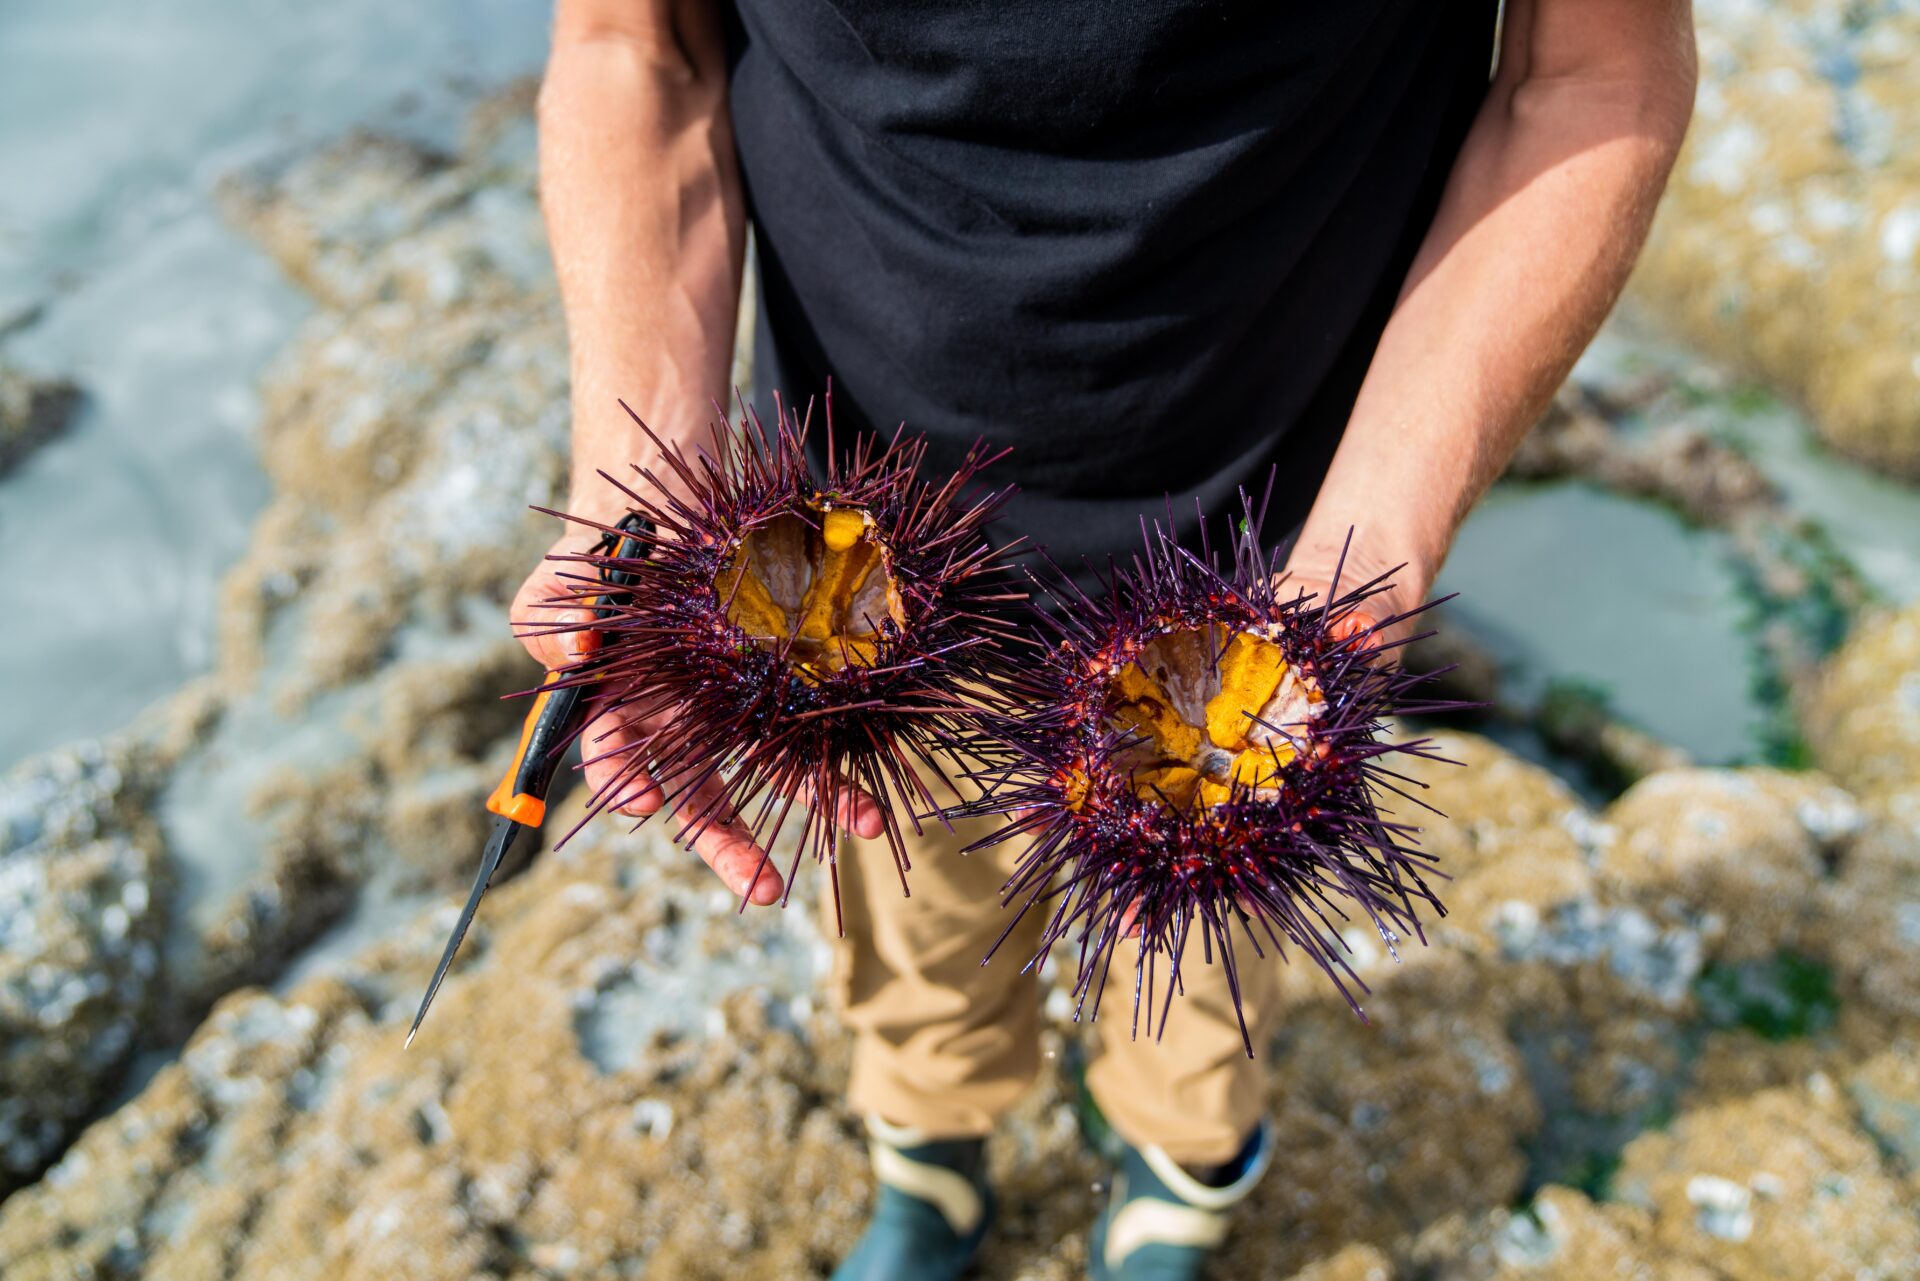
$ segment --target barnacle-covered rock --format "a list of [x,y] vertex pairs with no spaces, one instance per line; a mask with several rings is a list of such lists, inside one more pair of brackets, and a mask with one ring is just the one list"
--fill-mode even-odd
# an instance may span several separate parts
[[142,813],[152,794],[139,762],[127,752],[90,743],[35,759],[0,778],[0,1196],[59,1152],[71,1129],[100,1102],[133,1051],[159,971],[159,943],[171,881],[157,827]]
[[1593,881],[1584,840],[1598,837],[1593,818],[1567,785],[1544,768],[1518,758],[1476,735],[1440,732],[1431,736],[1431,750],[1446,761],[1419,759],[1408,762],[1406,772],[1445,814],[1423,816],[1420,843],[1449,877],[1446,889],[1448,915],[1433,926],[1436,936],[1490,956],[1522,962],[1566,952],[1563,925],[1568,913],[1593,900]]
[[1823,886],[1823,947],[1851,994],[1863,997],[1881,1016],[1920,1019],[1920,834],[1898,823],[1878,823],[1852,844],[1834,879]]
[[1862,1127],[1904,1172],[1913,1195],[1920,1196],[1920,1052],[1920,1047],[1908,1040],[1874,1056],[1847,1075],[1845,1085]]
[[1920,101],[1910,71],[1920,44],[1920,15],[1908,4],[1857,6],[1807,0],[1758,5],[1741,0],[1703,0],[1697,7],[1701,80],[1691,129],[1636,276],[1634,291],[1689,338],[1744,363],[1807,402],[1816,429],[1841,451],[1865,463],[1912,477],[1920,476],[1920,378],[1914,366],[1914,333],[1920,333],[1920,162],[1908,140],[1920,132]]
[[1872,808],[1912,831],[1920,834],[1920,603],[1864,620],[1825,666],[1803,702],[1805,733],[1821,766]]
[[1474,1222],[1451,1221],[1424,1235],[1414,1254],[1423,1266],[1420,1276],[1436,1281],[1717,1281],[1714,1271],[1666,1254],[1651,1240],[1649,1216],[1628,1206],[1597,1204],[1573,1189],[1549,1186],[1522,1208],[1498,1211]]
[[[1618,835],[1603,850],[1598,873],[1622,895],[1663,921],[1691,923],[1707,928],[1710,944],[1723,944],[1734,956],[1757,956],[1794,944],[1816,915],[1818,883],[1823,873],[1820,842],[1802,819],[1801,802],[1816,806],[1803,781],[1769,770],[1727,771],[1687,769],[1660,772],[1635,785],[1609,808],[1605,819]],[[1834,793],[1833,806],[1850,805],[1843,793]],[[1820,823],[1820,810],[1806,810]]]
[[[116,1274],[265,1281],[446,1281],[543,1275],[602,1276],[645,1271],[697,1281],[740,1275],[808,1276],[856,1235],[868,1191],[865,1156],[849,1120],[815,1105],[843,1079],[846,1057],[805,1001],[817,949],[808,914],[796,912],[757,966],[706,965],[715,937],[736,935],[730,906],[695,860],[664,858],[654,838],[588,834],[497,891],[426,1032],[406,1048],[405,1025],[447,925],[436,908],[338,969],[276,993],[248,990],[224,999],[182,1053],[119,1112],[94,1124],[41,1181],[0,1205],[0,1269],[10,1281]],[[651,1022],[616,1056],[592,1032],[602,1018]],[[633,1000],[621,976],[631,963],[647,999]]]
[[1394,1281],[1396,1273],[1391,1259],[1378,1249],[1365,1245],[1353,1245],[1342,1249],[1330,1256],[1312,1263],[1291,1277],[1289,1281]]
[[1920,1274],[1920,1225],[1905,1208],[1902,1188],[1885,1172],[1872,1141],[1849,1125],[1836,1085],[1818,1077],[1810,1089],[1778,1089],[1681,1117],[1669,1131],[1645,1134],[1627,1147],[1616,1187],[1621,1198],[1653,1215],[1652,1236],[1664,1253],[1697,1262],[1734,1281],[1776,1281],[1783,1278],[1859,1278],[1888,1281]]
[[0,361],[0,477],[4,475],[41,445],[58,434],[67,426],[80,400],[79,388],[66,380],[33,377]]

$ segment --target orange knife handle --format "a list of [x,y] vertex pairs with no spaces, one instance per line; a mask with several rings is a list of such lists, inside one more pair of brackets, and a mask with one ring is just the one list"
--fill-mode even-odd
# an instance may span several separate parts
[[[490,812],[527,827],[538,827],[544,818],[547,796],[566,744],[577,732],[586,701],[582,686],[552,688],[561,674],[549,671],[525,718],[515,754],[505,775],[485,804]],[[603,537],[599,551],[629,560],[645,558],[654,529],[650,521],[635,511],[619,521],[620,535]],[[593,597],[587,602],[597,619],[616,613],[622,597],[616,592],[610,597]],[[634,572],[607,566],[602,573],[608,587],[616,589],[633,585]]]
[[581,687],[552,688],[560,674],[549,672],[528,711],[513,758],[499,785],[487,799],[486,806],[490,812],[527,827],[538,827],[545,817],[546,797],[562,757],[564,747],[579,727],[575,719],[584,701]]

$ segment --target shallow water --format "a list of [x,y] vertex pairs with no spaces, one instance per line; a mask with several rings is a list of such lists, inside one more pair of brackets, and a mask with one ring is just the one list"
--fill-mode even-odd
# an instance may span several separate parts
[[544,55],[548,6],[523,0],[349,0],[308,8],[246,0],[88,0],[80,5],[48,1],[0,6],[0,318],[37,306],[41,319],[0,343],[0,355],[30,370],[75,378],[89,397],[73,428],[0,483],[0,591],[8,625],[0,631],[0,767],[59,742],[114,729],[212,663],[217,577],[237,556],[268,490],[251,446],[257,374],[308,310],[302,295],[213,212],[212,185],[241,164],[372,121],[432,139],[451,139],[468,91],[535,70]]
[[1823,448],[1803,413],[1790,402],[1728,372],[1705,367],[1686,353],[1647,334],[1643,323],[1630,318],[1607,327],[1582,359],[1579,373],[1603,379],[1653,370],[1674,379],[1681,398],[1690,402],[1684,412],[1688,421],[1746,453],[1781,490],[1791,510],[1816,522],[1871,589],[1895,604],[1920,599],[1920,488],[1851,462]]
[[1621,498],[1578,482],[1496,487],[1463,527],[1438,589],[1461,594],[1448,608],[1509,664],[1513,696],[1528,702],[1552,679],[1578,680],[1603,690],[1613,711],[1710,763],[1750,757],[1757,748],[1761,707],[1754,697],[1748,643],[1740,629],[1743,604],[1719,538],[1688,529],[1680,520],[1652,504]]
[[[1439,588],[1462,593],[1454,614],[1510,664],[1513,696],[1524,703],[1554,680],[1582,682],[1604,692],[1614,712],[1711,764],[1760,758],[1768,713],[1754,681],[1759,672],[1736,566],[1722,535],[1692,528],[1656,503],[1614,496],[1583,484],[1499,485],[1463,528]],[[1874,593],[1895,604],[1920,598],[1920,491],[1826,451],[1797,407],[1659,337],[1644,318],[1630,312],[1611,321],[1580,361],[1573,378],[1592,387],[1626,387],[1656,375],[1670,389],[1619,422],[1627,433],[1679,424],[1707,433],[1746,454],[1779,487],[1791,514],[1811,522]]]

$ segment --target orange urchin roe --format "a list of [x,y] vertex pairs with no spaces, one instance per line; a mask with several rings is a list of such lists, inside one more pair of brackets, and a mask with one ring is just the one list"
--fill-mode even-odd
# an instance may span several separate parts
[[1246,634],[1235,635],[1219,662],[1220,690],[1209,701],[1206,708],[1206,727],[1209,736],[1218,747],[1232,750],[1245,746],[1252,719],[1276,692],[1287,665],[1279,648],[1266,640]]
[[1205,784],[1196,770],[1183,765],[1168,765],[1155,768],[1136,771],[1133,776],[1136,793],[1145,799],[1157,794],[1178,809],[1186,809],[1197,792],[1212,784]]
[[1165,755],[1178,759],[1192,759],[1200,748],[1200,730],[1182,721],[1165,692],[1134,663],[1129,663],[1119,674],[1113,687],[1118,699],[1110,699],[1107,714],[1109,719],[1127,728],[1144,732]]
[[1171,630],[1149,642],[1110,679],[1105,714],[1111,724],[1135,732],[1141,739],[1121,753],[1137,795],[1185,810],[1196,800],[1208,808],[1227,800],[1236,784],[1243,790],[1275,788],[1281,769],[1298,755],[1294,738],[1305,732],[1300,722],[1311,716],[1318,689],[1301,673],[1290,670],[1279,647],[1261,636],[1245,632],[1229,638],[1220,628]]
[[783,640],[787,635],[785,615],[773,601],[765,585],[748,567],[744,556],[738,556],[721,574],[715,585],[721,600],[726,603],[729,620],[756,638]]
[[796,670],[809,681],[849,666],[871,666],[878,653],[877,626],[886,619],[903,624],[903,613],[881,544],[875,539],[870,518],[859,509],[815,507],[817,525],[786,514],[755,528],[743,538],[716,582],[716,591],[727,606],[728,618],[762,648],[775,649],[791,639],[789,653]]

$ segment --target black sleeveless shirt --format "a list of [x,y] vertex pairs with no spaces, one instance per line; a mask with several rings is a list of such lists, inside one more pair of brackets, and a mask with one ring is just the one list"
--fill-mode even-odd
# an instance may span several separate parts
[[1241,485],[1259,490],[1277,463],[1270,536],[1296,528],[1320,485],[1375,347],[1489,78],[1495,20],[1494,0],[932,0],[737,0],[731,19],[731,105],[762,282],[756,395],[778,386],[792,401],[833,381],[837,429],[889,430],[900,421],[930,438],[930,467],[951,468],[977,438],[1014,448],[988,479],[1022,489],[1004,524],[1046,546],[1064,566],[1134,550],[1142,514],[1162,515],[1167,497],[1188,526],[1196,497],[1225,515]]

